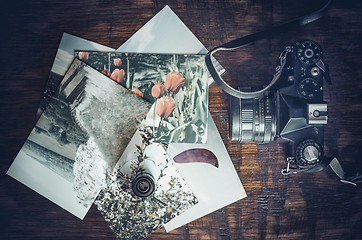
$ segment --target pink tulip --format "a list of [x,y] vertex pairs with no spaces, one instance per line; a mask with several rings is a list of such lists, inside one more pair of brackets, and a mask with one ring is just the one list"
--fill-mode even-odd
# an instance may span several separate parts
[[171,97],[165,96],[167,97],[163,97],[157,100],[156,109],[158,115],[165,118],[169,117],[173,111],[175,109],[176,105],[174,101]]
[[165,89],[165,86],[161,83],[159,82],[157,83],[152,87],[151,92],[152,96],[156,98],[162,97],[164,93]]
[[122,64],[122,60],[120,58],[116,58],[115,60],[114,58],[114,65],[116,66],[120,66]]
[[137,88],[133,88],[129,90],[138,96],[142,98],[143,98],[143,93]]
[[124,81],[125,75],[125,71],[123,69],[119,70],[120,69],[115,69],[112,73],[110,77],[111,79],[120,84]]
[[171,93],[176,94],[184,84],[185,82],[185,80],[182,74],[174,71],[167,74],[165,82],[165,88],[171,92]]
[[111,75],[110,71],[107,69],[105,69],[100,72],[108,77],[112,76]]
[[88,60],[89,56],[89,52],[79,52],[78,55],[79,59],[84,60],[84,61]]

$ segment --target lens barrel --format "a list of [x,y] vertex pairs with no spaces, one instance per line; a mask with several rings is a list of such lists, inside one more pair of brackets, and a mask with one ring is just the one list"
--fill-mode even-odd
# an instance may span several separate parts
[[155,182],[152,176],[148,173],[144,172],[139,172],[132,182],[132,189],[135,194],[136,195],[143,198],[150,196],[154,191],[155,189]]
[[229,113],[229,131],[231,140],[242,142],[249,142],[253,141],[266,143],[275,140],[277,126],[276,121],[276,100],[273,94],[267,93],[258,98],[246,99],[242,99],[230,96]]

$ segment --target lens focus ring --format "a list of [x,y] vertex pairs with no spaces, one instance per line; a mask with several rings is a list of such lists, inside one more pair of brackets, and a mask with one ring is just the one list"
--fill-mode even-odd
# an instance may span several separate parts
[[[241,116],[240,117],[241,123],[239,135],[239,141],[241,141],[243,142],[244,140],[251,139],[253,135],[254,123],[253,124],[254,117],[253,104],[252,99],[247,99],[249,100],[242,100]],[[241,136],[241,140],[240,138]]]
[[253,141],[262,142],[269,142],[273,140],[276,135],[275,100],[274,96],[265,95],[261,98],[247,99],[240,99],[231,97],[229,114],[230,118],[230,134],[231,140],[242,142],[249,142]]

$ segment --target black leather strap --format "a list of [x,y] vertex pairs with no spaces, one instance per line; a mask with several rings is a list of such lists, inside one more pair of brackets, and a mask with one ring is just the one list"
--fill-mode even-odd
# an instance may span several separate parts
[[335,156],[331,161],[329,165],[330,167],[333,171],[340,179],[341,182],[348,184],[355,185],[355,186],[362,183],[362,174],[361,174],[357,172],[354,176],[351,176],[347,177],[339,161]]
[[219,46],[211,50],[205,57],[205,61],[208,69],[215,82],[226,92],[231,95],[238,98],[254,98],[259,96],[268,89],[278,80],[280,73],[277,72],[268,86],[261,90],[256,92],[243,92],[233,88],[225,82],[217,72],[212,62],[211,58],[214,53],[221,50],[232,50],[244,46],[248,44],[268,37],[274,34],[279,33],[288,29],[294,29],[297,27],[307,24],[316,20],[322,17],[326,12],[331,4],[332,0],[328,0],[323,7],[313,12],[303,16],[291,20],[285,23],[276,26],[269,29],[239,38]]

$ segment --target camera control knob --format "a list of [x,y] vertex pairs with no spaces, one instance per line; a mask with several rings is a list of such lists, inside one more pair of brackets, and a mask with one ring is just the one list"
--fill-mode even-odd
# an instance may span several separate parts
[[296,151],[296,155],[297,159],[296,164],[302,167],[310,167],[315,165],[319,163],[323,156],[323,151],[322,147],[319,143],[312,139],[307,139],[298,144],[297,150]]
[[320,47],[316,42],[312,41],[308,40],[310,41],[298,42],[296,44],[296,53],[298,60],[304,64],[308,65],[317,63],[322,57],[322,51]]
[[304,98],[307,99],[313,99],[317,96],[321,95],[323,92],[323,88],[321,83],[317,79],[309,78],[304,78],[299,84],[297,89],[299,94]]

